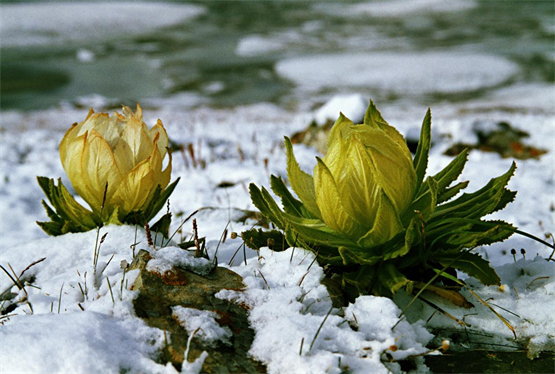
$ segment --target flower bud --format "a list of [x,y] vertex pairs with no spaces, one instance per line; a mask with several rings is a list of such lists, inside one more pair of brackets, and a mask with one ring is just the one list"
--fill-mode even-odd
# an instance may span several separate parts
[[319,159],[314,171],[314,183],[316,200],[322,219],[327,226],[364,246],[371,246],[384,243],[404,229],[401,220],[403,214],[412,203],[416,185],[416,177],[411,154],[402,136],[383,120],[372,104],[363,124],[355,125],[342,114],[332,130],[328,140],[328,151],[323,159]]
[[[170,181],[171,165],[171,155],[167,152],[168,136],[160,120],[150,130],[143,121],[141,108],[138,104],[135,114],[129,107],[123,106],[123,114],[115,113],[111,116],[105,113],[95,113],[91,108],[84,122],[74,125],[67,131],[60,144],[59,150],[62,164],[75,190],[89,205],[95,214],[101,217],[103,223],[118,207],[118,216],[123,217],[127,214],[148,206],[158,186],[164,189]],[[163,170],[163,160],[167,153],[169,158],[168,165]]]

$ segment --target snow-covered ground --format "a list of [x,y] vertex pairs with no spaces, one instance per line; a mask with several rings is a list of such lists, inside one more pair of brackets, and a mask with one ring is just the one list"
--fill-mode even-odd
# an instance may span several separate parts
[[[156,352],[164,343],[163,331],[146,326],[135,314],[132,305],[134,272],[124,274],[119,263],[132,260],[132,243],[139,241],[137,248],[147,249],[143,231],[130,227],[104,226],[99,234],[108,233],[100,251],[99,267],[107,266],[95,287],[92,277],[92,260],[96,237],[96,231],[48,238],[34,222],[47,219],[40,202],[44,198],[34,178],[39,175],[62,179],[69,186],[58,157],[57,146],[69,124],[85,119],[86,110],[67,107],[35,112],[2,112],[0,159],[0,265],[19,274],[35,261],[45,258],[24,273],[35,280],[17,295],[22,304],[7,316],[2,316],[0,330],[0,371],[5,372],[40,372],[117,373],[123,369],[131,372],[172,373],[175,369],[155,363]],[[383,364],[383,353],[394,360],[420,355],[439,346],[425,347],[433,337],[425,328],[453,330],[465,329],[437,312],[416,302],[407,313],[408,318],[394,327],[408,296],[400,294],[395,301],[367,295],[344,309],[334,308],[322,283],[323,269],[316,263],[309,268],[313,255],[297,248],[291,261],[291,250],[279,253],[268,250],[239,252],[230,267],[229,263],[242,241],[228,238],[218,249],[219,262],[244,276],[246,292],[221,291],[220,298],[240,301],[250,307],[249,321],[256,334],[250,354],[266,364],[271,373],[308,372],[339,373],[348,366],[355,373],[401,371],[397,363]],[[174,219],[172,231],[194,210],[204,208],[196,215],[200,236],[206,236],[208,253],[213,254],[228,222],[230,231],[240,232],[253,226],[254,220],[239,221],[246,211],[254,208],[247,192],[250,181],[268,187],[270,174],[286,176],[282,138],[304,128],[313,118],[322,119],[336,116],[343,105],[354,116],[363,109],[359,95],[337,97],[319,111],[308,113],[285,110],[269,103],[225,109],[196,108],[187,110],[172,106],[143,107],[146,121],[151,126],[161,117],[172,141],[184,145],[184,151],[173,152],[173,178],[182,178],[170,201]],[[526,143],[549,151],[539,159],[517,160],[518,170],[508,186],[518,192],[517,200],[494,216],[514,223],[517,227],[540,237],[555,232],[555,112],[551,101],[533,100],[533,92],[540,96],[553,95],[553,88],[529,88],[528,100],[519,100],[526,87],[514,87],[479,101],[462,104],[432,103],[434,138],[429,173],[435,173],[452,159],[442,153],[455,142],[475,142],[476,136],[472,130],[476,123],[506,122],[531,134]],[[502,278],[503,288],[482,286],[472,278],[465,281],[516,328],[517,342],[509,329],[470,293],[464,294],[476,307],[468,311],[446,306],[447,310],[487,336],[483,342],[530,348],[531,353],[555,347],[555,262],[546,261],[552,250],[525,237],[514,236],[506,242],[477,251],[489,259]],[[490,179],[505,172],[513,160],[501,158],[498,154],[472,151],[461,180],[471,180],[469,190],[478,189]],[[427,108],[409,104],[383,105],[377,103],[384,117],[405,135],[416,132]],[[316,150],[297,144],[295,151],[302,169],[312,171]],[[210,317],[194,315],[208,336],[226,333],[211,330]],[[0,274],[0,291],[7,289],[17,292],[8,275]],[[191,233],[190,221],[175,238],[187,238]],[[187,311],[175,310],[176,316],[192,318]],[[417,360],[419,372],[427,371],[422,359]],[[187,150],[189,143],[195,151],[195,162]],[[199,363],[184,368],[197,372]],[[509,250],[517,248],[516,263]],[[519,251],[526,249],[526,260]],[[508,102],[514,110],[505,109]]]
[[[438,172],[453,158],[442,153],[456,143],[476,143],[475,128],[490,128],[503,121],[530,134],[524,144],[548,151],[538,159],[517,160],[518,168],[508,187],[519,192],[515,201],[490,218],[507,220],[522,230],[552,242],[545,234],[555,232],[555,91],[553,73],[555,27],[549,2],[489,2],[470,0],[391,0],[344,2],[268,2],[205,2],[101,1],[90,0],[73,2],[14,2],[1,5],[0,42],[2,53],[2,107],[0,114],[0,266],[32,282],[21,292],[0,268],[0,294],[7,290],[17,294],[18,307],[0,318],[0,373],[176,373],[174,367],[156,362],[165,340],[163,331],[147,326],[135,313],[132,302],[138,293],[132,289],[137,272],[124,272],[120,264],[133,261],[133,249],[147,249],[144,230],[126,226],[103,226],[97,280],[93,280],[93,254],[97,237],[96,231],[48,238],[35,222],[48,219],[40,202],[44,197],[35,176],[59,178],[71,189],[58,157],[58,145],[69,125],[84,120],[89,105],[97,111],[139,98],[149,126],[162,119],[174,147],[172,180],[182,178],[170,200],[176,243],[191,236],[191,222],[179,224],[195,210],[200,236],[204,236],[209,254],[243,277],[245,292],[221,291],[219,297],[249,306],[249,320],[256,337],[249,353],[274,373],[382,373],[402,371],[397,361],[412,356],[418,365],[415,372],[427,372],[422,354],[437,354],[443,340],[452,340],[451,349],[526,348],[531,356],[542,350],[555,350],[555,265],[550,248],[521,236],[476,251],[489,260],[500,276],[503,287],[486,287],[460,273],[465,282],[513,326],[518,337],[468,290],[462,292],[475,307],[463,310],[434,299],[444,310],[468,325],[462,326],[418,301],[400,318],[409,297],[400,291],[393,300],[365,295],[346,308],[333,308],[323,281],[324,273],[312,254],[298,248],[282,252],[241,250],[241,238],[218,243],[225,229],[239,233],[256,225],[248,212],[254,209],[248,193],[249,182],[268,187],[271,173],[286,178],[283,138],[307,127],[312,120],[320,124],[336,119],[340,111],[358,122],[372,97],[386,120],[411,140],[417,135],[428,105],[432,108],[433,143],[428,174]],[[468,191],[475,190],[507,170],[513,160],[473,149],[461,180],[471,180]],[[175,307],[172,314],[189,332],[201,328],[194,339],[227,341],[230,332],[215,323],[213,314]],[[159,240],[150,265],[159,269],[192,262],[177,246],[162,248]],[[295,145],[295,154],[303,170],[312,172],[317,150],[303,145]],[[198,373],[206,354],[183,368],[183,372]]]

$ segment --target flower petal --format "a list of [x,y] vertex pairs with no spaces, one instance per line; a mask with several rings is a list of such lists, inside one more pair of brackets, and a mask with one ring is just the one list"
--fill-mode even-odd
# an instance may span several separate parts
[[313,177],[301,170],[299,165],[294,155],[293,147],[289,138],[285,137],[285,144],[287,152],[287,173],[291,186],[307,210],[316,218],[322,218],[316,201],[316,197]]
[[363,144],[353,135],[351,135],[349,145],[344,154],[340,175],[336,174],[336,180],[340,196],[346,210],[360,222],[364,224],[366,230],[370,229],[371,225],[377,214],[378,208],[378,200],[379,186],[376,182],[375,178],[376,172],[376,166],[373,161],[369,156]]
[[411,203],[415,193],[416,177],[411,157],[406,157],[405,150],[410,154],[406,145],[402,147],[396,143],[391,141],[388,135],[382,131],[369,129],[363,132],[354,132],[355,136],[364,145],[369,156],[375,166],[374,178],[376,183],[381,187],[391,200],[398,212],[402,212],[406,210]]
[[154,145],[147,127],[145,123],[134,117],[128,117],[120,139],[114,151],[117,163],[123,174],[130,172],[133,168],[147,158],[152,153],[152,149]]
[[404,229],[399,216],[391,200],[383,190],[379,190],[379,206],[377,215],[372,227],[359,241],[359,245],[369,248],[384,243],[393,238],[393,237]]
[[324,162],[319,158],[317,158],[317,165],[314,172],[315,188],[317,202],[321,212],[322,220],[333,230],[356,240],[366,232],[362,224],[358,221],[346,211],[340,197],[336,182],[330,171]]
[[158,141],[157,145],[161,155],[163,159],[167,151],[169,141],[167,133],[164,127],[162,122],[158,118],[156,125],[151,128],[150,133],[153,142],[158,134]]
[[154,171],[151,166],[150,161],[150,157],[144,160],[129,172],[122,181],[112,199],[112,204],[119,206],[121,215],[124,216],[128,213],[139,210],[147,201],[152,191],[152,187],[154,184]]
[[115,191],[122,178],[122,175],[116,163],[114,155],[109,145],[96,130],[92,130],[85,136],[84,145],[81,155],[81,169],[78,175],[74,174],[72,182],[76,190],[91,207],[97,213],[99,213],[102,205],[106,183],[108,183],[108,188],[106,201],[110,201],[111,197]]

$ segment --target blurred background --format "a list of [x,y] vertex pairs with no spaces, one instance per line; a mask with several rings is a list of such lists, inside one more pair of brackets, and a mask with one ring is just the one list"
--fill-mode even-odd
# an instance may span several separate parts
[[38,110],[61,106],[80,107],[118,107],[120,103],[133,104],[138,101],[147,106],[169,105],[183,107],[230,107],[268,102],[292,111],[312,110],[337,93],[359,93],[384,105],[404,103],[427,106],[436,102],[455,103],[494,100],[497,106],[526,102],[527,107],[553,108],[555,67],[555,1],[410,0],[346,1],[177,1],[155,2],[3,1],[1,7],[1,110]]
[[[327,139],[321,128],[328,129],[341,111],[354,121],[361,121],[369,100],[373,99],[385,118],[405,136],[414,151],[426,108],[433,108],[433,142],[429,173],[437,172],[464,148],[472,149],[463,179],[473,180],[469,191],[487,183],[490,177],[503,174],[515,157],[523,160],[510,186],[520,195],[500,217],[530,232],[554,231],[555,219],[555,1],[500,0],[228,1],[103,2],[97,1],[2,1],[0,8],[0,60],[1,72],[0,127],[0,247],[45,236],[34,221],[47,219],[40,201],[44,197],[35,179],[37,175],[66,178],[58,157],[58,143],[69,126],[84,119],[89,108],[109,112],[140,101],[148,125],[162,119],[172,141],[174,178],[182,177],[171,204],[177,218],[203,206],[253,209],[247,187],[250,182],[267,186],[270,174],[286,177],[282,135],[289,135],[297,143],[295,152],[303,170],[311,170]],[[232,211],[206,210],[206,217],[198,217],[205,236],[218,239]]]

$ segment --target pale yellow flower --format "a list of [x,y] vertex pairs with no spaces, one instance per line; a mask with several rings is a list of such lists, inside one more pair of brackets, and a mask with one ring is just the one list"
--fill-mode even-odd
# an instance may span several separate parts
[[333,128],[328,139],[328,151],[323,159],[319,159],[314,171],[314,181],[316,202],[323,220],[329,228],[367,246],[373,246],[387,241],[403,230],[402,216],[412,203],[416,185],[416,177],[411,154],[402,136],[396,129],[384,122],[376,122],[357,125],[342,115]]
[[[102,217],[103,222],[118,207],[118,217],[123,217],[127,214],[141,209],[149,204],[157,187],[163,189],[169,184],[171,171],[171,154],[167,153],[168,137],[160,119],[150,130],[143,121],[141,108],[138,104],[135,114],[129,107],[123,106],[123,114],[115,113],[111,116],[105,113],[95,113],[91,108],[85,120],[78,124],[74,124],[66,133],[59,146],[61,162],[75,190],[89,205],[95,214]],[[168,155],[167,167],[163,168],[164,158]],[[107,186],[104,208],[102,207],[106,185]]]

